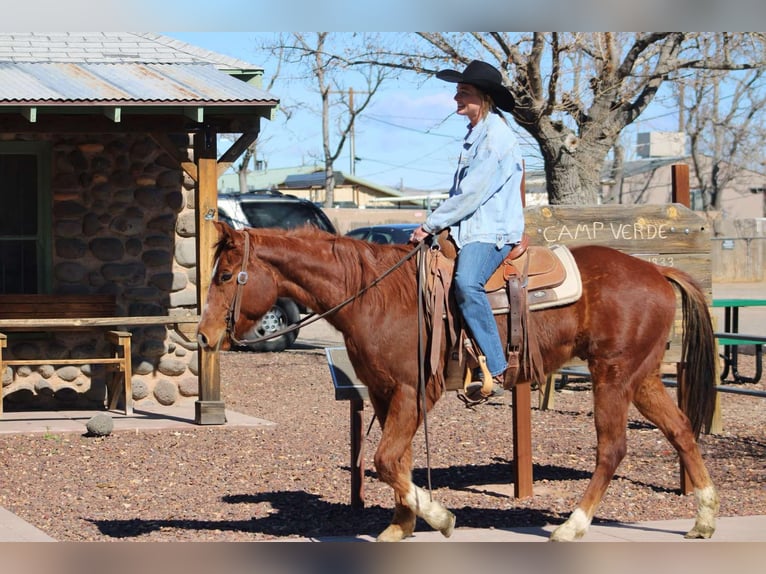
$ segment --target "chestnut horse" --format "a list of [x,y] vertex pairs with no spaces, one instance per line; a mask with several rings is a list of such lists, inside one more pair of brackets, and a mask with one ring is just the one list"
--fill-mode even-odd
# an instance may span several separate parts
[[[567,520],[551,533],[551,540],[574,540],[584,535],[626,449],[627,412],[630,404],[661,430],[679,454],[695,492],[697,504],[696,522],[686,537],[709,538],[714,531],[719,499],[695,442],[704,421],[711,416],[715,390],[714,379],[715,343],[706,299],[691,277],[678,269],[662,267],[603,246],[584,246],[571,249],[583,280],[583,296],[575,303],[530,313],[529,328],[536,330],[546,373],[552,373],[573,356],[586,360],[591,374],[597,442],[596,467],[582,499]],[[217,350],[227,334],[227,322],[233,311],[236,291],[242,290],[234,336],[240,336],[265,314],[279,297],[290,297],[320,314],[352,299],[325,319],[343,334],[348,355],[360,380],[367,386],[370,400],[383,432],[373,459],[379,478],[394,489],[395,507],[391,523],[377,538],[381,541],[398,541],[413,534],[417,515],[446,536],[451,536],[456,516],[411,480],[412,440],[423,421],[419,383],[417,275],[415,258],[409,259],[370,288],[366,289],[406,256],[409,246],[375,244],[305,228],[290,231],[254,229],[236,231],[224,223],[215,222],[219,235],[214,272],[198,330],[200,347]],[[683,413],[661,383],[660,368],[676,309],[676,293],[672,284],[680,290],[684,318],[682,350],[689,400]],[[425,364],[426,408],[430,409],[443,394],[442,377],[434,377]],[[507,320],[498,317],[501,336],[505,336]],[[439,369],[447,363],[447,341],[441,341],[444,360]]]

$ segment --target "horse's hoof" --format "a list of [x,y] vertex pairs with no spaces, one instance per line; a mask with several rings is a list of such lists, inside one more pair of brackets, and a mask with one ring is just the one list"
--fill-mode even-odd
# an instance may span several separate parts
[[452,535],[456,521],[456,517],[454,513],[448,511],[448,524],[444,527],[440,529],[441,534],[446,537],[450,537]]
[[396,524],[390,524],[384,531],[380,533],[376,540],[378,542],[397,542],[402,540],[407,537],[412,535],[412,532],[408,533],[403,530],[400,525]]
[[554,542],[571,542],[583,537],[586,532],[574,528],[570,523],[566,522],[554,530],[549,537],[549,541]]
[[703,528],[696,526],[684,536],[687,539],[710,539],[715,531],[715,528],[711,527],[707,528]]

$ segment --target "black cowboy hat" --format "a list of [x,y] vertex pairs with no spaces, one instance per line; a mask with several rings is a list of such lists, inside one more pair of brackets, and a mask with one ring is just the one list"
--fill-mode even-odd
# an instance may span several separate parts
[[511,112],[514,106],[514,99],[510,91],[503,85],[501,72],[488,63],[474,59],[466,67],[462,73],[455,70],[448,69],[437,72],[436,77],[447,82],[464,83],[476,86],[491,96],[496,106],[504,111]]

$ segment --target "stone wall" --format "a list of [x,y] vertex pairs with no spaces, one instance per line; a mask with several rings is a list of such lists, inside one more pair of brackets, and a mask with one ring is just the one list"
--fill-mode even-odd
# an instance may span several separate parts
[[[194,198],[194,182],[183,173],[176,161],[147,136],[114,134],[99,136],[33,136],[36,141],[44,139],[51,144],[52,230],[52,293],[109,293],[117,297],[117,315],[166,315],[196,309],[196,274]],[[133,328],[133,395],[137,403],[152,401],[167,405],[198,394],[196,341],[162,325]],[[7,403],[35,403],[42,407],[81,406],[103,403],[105,396],[104,376],[94,367],[40,365],[7,370],[1,376]],[[108,353],[102,334],[96,331],[59,332],[33,338],[26,334],[9,333],[9,356],[13,358],[46,357],[53,358],[86,357],[91,353]],[[185,134],[175,140],[180,148],[186,145]],[[29,142],[32,137],[16,136],[10,139]]]

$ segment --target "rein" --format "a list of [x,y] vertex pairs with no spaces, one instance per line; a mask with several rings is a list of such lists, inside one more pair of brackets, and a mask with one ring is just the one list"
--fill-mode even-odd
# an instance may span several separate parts
[[239,345],[253,344],[272,339],[301,328],[326,317],[338,311],[375,286],[385,278],[425,248],[425,242],[419,243],[398,262],[356,293],[330,309],[321,314],[312,313],[290,326],[270,334],[253,339],[238,339],[234,333],[234,328],[239,317],[240,313],[242,294],[243,289],[248,280],[247,265],[248,267],[250,237],[246,230],[242,230],[244,237],[244,254],[241,269],[237,276],[237,289],[228,314],[227,325],[227,333],[234,344]]

